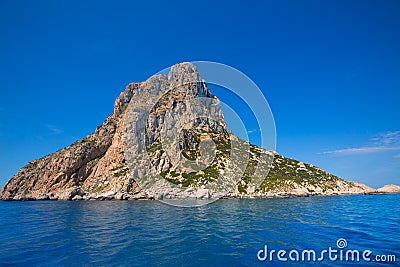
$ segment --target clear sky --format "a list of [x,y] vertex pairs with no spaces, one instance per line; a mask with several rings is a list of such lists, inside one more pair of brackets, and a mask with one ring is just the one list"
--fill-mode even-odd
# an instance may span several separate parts
[[47,155],[91,133],[113,111],[113,101],[130,81],[144,81],[153,74],[178,62],[200,60],[216,61],[235,67],[248,75],[263,91],[274,114],[277,131],[277,151],[283,155],[316,165],[346,179],[359,181],[375,187],[390,183],[400,183],[400,1],[337,0],[333,1],[261,1],[250,3],[243,1],[39,1],[3,0],[0,5],[0,187],[18,170],[31,160]]

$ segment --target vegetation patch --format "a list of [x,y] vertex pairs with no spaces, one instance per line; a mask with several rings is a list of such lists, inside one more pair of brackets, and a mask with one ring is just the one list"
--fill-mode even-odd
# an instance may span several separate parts
[[146,147],[146,151],[149,153],[152,153],[162,149],[162,144],[160,143],[156,143],[150,146]]

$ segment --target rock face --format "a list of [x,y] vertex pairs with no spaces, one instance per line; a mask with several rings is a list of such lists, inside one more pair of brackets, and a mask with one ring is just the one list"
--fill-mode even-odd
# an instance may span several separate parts
[[387,194],[396,193],[400,193],[400,186],[391,184],[390,185],[386,185],[378,189],[377,188],[377,192],[382,193],[389,193]]
[[400,186],[391,184],[387,185],[386,185],[380,188],[375,190],[376,189],[374,189],[367,190],[363,193],[368,195],[383,194],[399,194],[400,192]]
[[[256,196],[261,197],[273,197],[344,194],[360,194],[367,190],[366,186],[346,181],[328,173],[314,166],[283,157],[276,153],[245,142],[234,136],[226,126],[218,100],[210,91],[202,80],[195,66],[190,63],[181,63],[172,67],[168,75],[156,75],[143,82],[130,83],[116,100],[114,106],[114,111],[92,134],[73,144],[52,154],[30,162],[16,173],[0,191],[0,199],[7,200],[57,199],[62,200],[168,198],[188,198],[206,199],[213,196],[240,197]],[[246,148],[249,153],[245,155],[234,152]],[[262,172],[258,166],[270,168],[270,173]]]

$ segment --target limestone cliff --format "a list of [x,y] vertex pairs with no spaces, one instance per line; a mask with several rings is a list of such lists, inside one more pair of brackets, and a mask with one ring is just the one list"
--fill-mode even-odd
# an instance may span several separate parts
[[[73,144],[52,154],[30,162],[16,173],[0,191],[0,198],[4,200],[57,199],[63,200],[94,199],[122,199],[182,197],[207,198],[222,188],[231,189],[222,194],[229,197],[252,196],[296,196],[364,193],[365,189],[362,185],[349,182],[328,173],[314,166],[283,157],[276,153],[244,142],[232,134],[225,123],[218,99],[209,90],[195,67],[189,63],[181,63],[172,67],[167,75],[156,75],[143,82],[130,83],[115,101],[113,113],[92,134]],[[248,154],[234,155],[237,148],[247,148]],[[262,166],[270,168],[269,174],[257,171],[257,166]],[[194,97],[200,101],[191,101]],[[187,188],[184,192],[179,188]],[[146,179],[152,178],[151,183]]]

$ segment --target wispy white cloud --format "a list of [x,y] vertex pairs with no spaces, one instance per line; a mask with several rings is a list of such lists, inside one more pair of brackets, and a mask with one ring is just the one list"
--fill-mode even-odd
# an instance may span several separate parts
[[396,155],[392,156],[395,158],[400,158],[400,154],[398,154]]
[[249,129],[251,130],[247,130],[247,133],[251,134],[256,132],[259,130],[255,129]]
[[[347,148],[330,151],[324,152],[324,154],[346,155],[365,154],[369,154],[382,152],[393,151],[400,151],[400,131],[395,131],[391,132],[381,133],[374,137],[370,139],[373,143],[368,145],[359,147]],[[394,157],[400,156],[400,154]]]
[[64,131],[53,125],[47,125],[47,127],[50,132],[49,134],[51,135],[55,135],[63,133]]
[[400,146],[400,131],[393,131],[395,132],[391,132],[381,133],[376,136],[376,137],[369,139],[372,141],[377,145],[388,145],[386,146],[396,145]]
[[340,154],[344,155],[361,154],[366,154],[382,152],[389,151],[393,151],[400,150],[400,147],[386,147],[380,146],[382,147],[376,146],[375,147],[369,146],[365,146],[367,147],[363,147],[351,148],[341,149],[330,151],[325,152],[325,154]]

